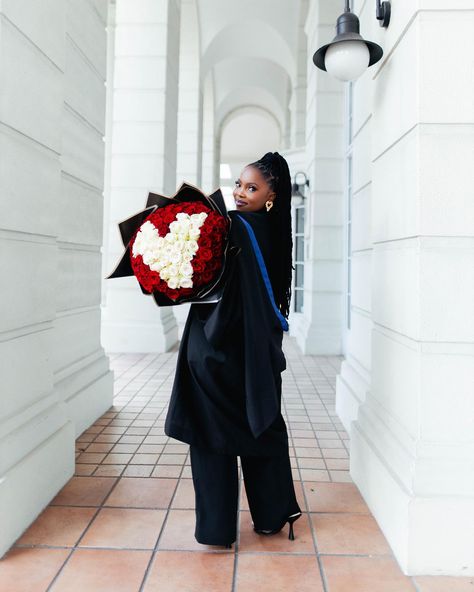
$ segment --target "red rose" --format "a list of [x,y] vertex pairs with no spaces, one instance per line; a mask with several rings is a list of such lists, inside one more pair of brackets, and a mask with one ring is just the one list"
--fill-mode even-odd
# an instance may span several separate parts
[[206,283],[210,282],[213,278],[214,274],[212,272],[208,271],[207,271],[202,274],[202,279],[204,283]]
[[198,259],[199,260],[194,261],[193,259],[191,262],[193,267],[193,271],[198,272],[203,272],[205,267],[203,261]]
[[199,240],[199,248],[204,247],[208,248],[212,247],[212,242],[208,236],[204,235],[205,236],[201,236]]
[[209,261],[213,258],[213,254],[211,249],[204,247],[200,249],[199,250],[201,258],[205,261]]

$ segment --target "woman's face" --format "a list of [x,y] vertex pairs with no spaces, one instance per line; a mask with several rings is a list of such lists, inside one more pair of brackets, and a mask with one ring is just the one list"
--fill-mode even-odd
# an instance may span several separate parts
[[275,194],[271,189],[260,171],[256,168],[252,166],[247,166],[242,171],[239,179],[236,180],[233,192],[237,210],[242,211],[256,211],[260,210],[264,207],[267,200],[273,201]]

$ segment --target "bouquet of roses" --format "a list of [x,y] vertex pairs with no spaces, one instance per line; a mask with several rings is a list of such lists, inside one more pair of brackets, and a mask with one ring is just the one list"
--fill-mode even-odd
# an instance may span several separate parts
[[183,182],[176,194],[170,197],[149,193],[145,209],[118,224],[125,250],[115,269],[106,279],[134,275],[144,293],[153,295],[155,302],[160,306],[180,304],[186,302],[202,302],[217,301],[222,295],[227,260],[235,249],[229,249],[228,238],[231,222],[220,189],[207,197],[200,189]]

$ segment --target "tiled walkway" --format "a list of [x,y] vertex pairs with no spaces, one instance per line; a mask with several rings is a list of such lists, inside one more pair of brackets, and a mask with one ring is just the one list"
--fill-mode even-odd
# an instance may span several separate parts
[[297,496],[304,515],[295,523],[295,541],[288,540],[288,524],[279,534],[266,537],[253,532],[242,478],[237,541],[231,549],[198,544],[194,537],[194,494],[187,444],[170,439],[162,432],[176,361],[176,351],[165,354],[110,354],[116,380],[114,406],[77,439],[76,473],[0,562],[0,591],[7,592],[250,592],[256,590],[260,592],[474,592],[474,578],[406,577],[400,570],[385,539],[348,473],[348,437],[334,411],[335,379],[342,357],[301,356],[293,339],[285,336],[284,348],[289,366],[283,374],[283,410],[291,439],[290,451]]

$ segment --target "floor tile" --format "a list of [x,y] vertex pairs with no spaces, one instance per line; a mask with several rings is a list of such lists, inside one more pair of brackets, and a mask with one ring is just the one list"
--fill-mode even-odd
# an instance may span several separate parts
[[98,463],[102,462],[102,461],[106,455],[106,453],[99,453],[85,452],[81,454],[80,454],[76,460],[76,463],[87,463],[91,464]]
[[75,464],[74,476],[87,476],[96,475],[96,473],[97,469],[102,467],[102,465],[88,464]]
[[177,483],[177,479],[148,479],[127,477],[123,477],[107,499],[105,505],[110,506],[145,508],[168,508]]
[[47,506],[26,531],[16,542],[17,545],[38,545],[61,546],[74,546],[92,519],[97,510],[96,508],[71,507],[63,506]]
[[44,592],[72,551],[69,549],[19,548],[18,548],[13,546],[0,561],[0,590],[7,592]]
[[108,550],[104,549],[77,549],[73,553],[51,588],[51,592],[127,592],[138,591],[151,556],[151,551]]
[[391,550],[385,538],[373,517],[369,515],[360,514],[338,513],[317,514],[310,513],[315,531],[318,549],[320,553],[335,554],[391,554]]
[[121,476],[124,472],[126,468],[126,465],[99,465],[94,472],[94,476]]
[[331,483],[305,482],[304,486],[306,497],[308,501],[308,509],[312,512],[344,512],[369,514],[370,512],[358,489],[354,483]]
[[171,506],[172,508],[191,509],[195,509],[195,493],[193,484],[192,480],[186,480],[182,479],[179,483],[174,497]]
[[87,506],[100,506],[116,482],[116,478],[102,477],[82,477],[76,476],[71,478],[52,500],[50,505],[64,505]]
[[169,465],[156,465],[153,470],[151,476],[154,477],[161,477],[172,478],[179,477],[183,469],[183,466]]
[[124,468],[123,475],[125,477],[150,477],[151,474],[154,468],[154,465],[146,465],[139,464],[135,465],[128,465]]
[[394,557],[324,556],[321,559],[324,573],[327,579],[329,592],[417,592],[411,580],[402,573]]
[[111,547],[135,549],[153,549],[155,545],[166,515],[166,510],[133,509],[127,508],[102,508],[97,515],[78,545],[82,547]]
[[114,445],[113,443],[99,442],[94,442],[89,445],[86,450],[89,453],[95,453],[97,452],[102,453],[106,453],[110,451],[113,447]]
[[301,477],[303,481],[330,481],[330,477],[327,470],[302,468],[300,470]]
[[243,554],[239,556],[236,578],[236,592],[249,592],[255,590],[259,592],[323,592],[321,577],[317,561],[315,556],[286,555],[265,553],[266,554]]
[[234,567],[234,555],[227,553],[196,552],[159,550],[155,556],[144,587],[143,592],[231,592]]
[[329,470],[329,474],[331,482],[341,482],[352,483],[352,479],[349,472],[348,471],[336,470]]

